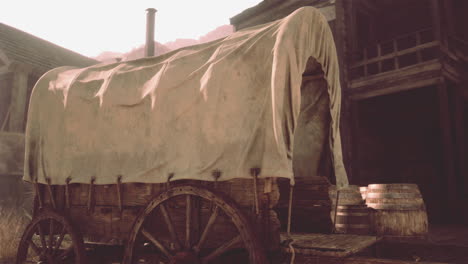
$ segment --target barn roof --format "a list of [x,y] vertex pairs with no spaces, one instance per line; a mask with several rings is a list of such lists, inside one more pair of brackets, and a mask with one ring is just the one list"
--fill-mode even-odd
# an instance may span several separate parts
[[15,28],[2,23],[0,23],[0,51],[6,55],[10,61],[17,62],[31,66],[40,72],[44,72],[60,66],[71,66],[86,67],[98,63],[98,61],[64,48],[52,43]]

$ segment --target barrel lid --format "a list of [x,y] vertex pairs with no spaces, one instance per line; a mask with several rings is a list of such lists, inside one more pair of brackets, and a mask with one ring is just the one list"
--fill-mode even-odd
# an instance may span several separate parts
[[388,192],[384,193],[380,192],[378,193],[368,192],[366,197],[369,199],[375,198],[376,199],[418,199],[416,198],[422,199],[422,195],[418,192],[400,192],[396,193]]

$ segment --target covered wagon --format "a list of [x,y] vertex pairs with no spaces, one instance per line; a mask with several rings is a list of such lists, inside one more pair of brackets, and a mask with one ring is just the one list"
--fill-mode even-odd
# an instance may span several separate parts
[[268,263],[280,244],[280,223],[274,208],[285,195],[277,185],[281,178],[295,185],[295,176],[315,178],[331,171],[337,186],[342,187],[348,184],[343,164],[339,128],[339,117],[341,96],[337,55],[331,32],[326,19],[313,7],[300,8],[284,19],[236,32],[225,38],[204,44],[183,48],[161,56],[81,68],[63,67],[49,71],[37,83],[31,95],[26,133],[25,180],[34,184],[36,191],[34,218],[24,234],[18,250],[17,263],[60,263],[64,262],[87,263],[85,247],[102,244],[122,246],[124,263]]

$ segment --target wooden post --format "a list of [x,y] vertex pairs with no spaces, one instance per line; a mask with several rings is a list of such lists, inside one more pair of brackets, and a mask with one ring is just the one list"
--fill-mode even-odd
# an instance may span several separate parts
[[363,60],[365,64],[364,65],[364,76],[367,77],[368,75],[368,71],[367,56],[368,58],[367,54],[367,50],[365,47],[363,50]]
[[[443,175],[440,175],[445,178],[447,185],[447,190],[440,193],[446,193],[447,195],[445,204],[441,203],[441,208],[447,208],[447,213],[443,216],[453,220],[457,211],[456,202],[456,188],[454,164],[453,145],[451,122],[449,107],[448,88],[444,79],[442,78],[441,82],[438,86],[439,108],[439,120],[440,124],[443,161]],[[434,186],[434,188],[439,188],[441,187]]]
[[382,60],[380,60],[381,54],[381,45],[379,42],[377,45],[377,57],[379,58],[378,65],[378,73],[381,73],[382,71]]
[[11,106],[9,120],[9,131],[16,132],[24,132],[24,124],[26,108],[28,84],[28,73],[20,68],[17,68],[14,74],[12,91],[11,96]]
[[394,58],[394,65],[395,69],[394,70],[400,69],[399,68],[399,62],[397,54],[398,50],[397,41],[396,39],[393,39],[393,51],[395,55]]
[[453,1],[448,1],[444,0],[446,1],[442,1],[444,13],[444,16],[446,23],[444,28],[446,32],[447,36],[454,36],[455,34],[455,17],[454,10]]
[[465,205],[465,201],[464,197],[468,191],[467,164],[466,166],[467,159],[465,147],[466,145],[466,141],[465,136],[467,131],[464,125],[464,101],[462,88],[463,87],[459,86],[455,88],[455,94],[454,101],[455,109],[454,113],[455,117],[454,119],[455,125],[455,143],[457,156],[456,160],[457,166],[459,176],[458,179],[464,179],[464,186],[458,190],[462,192],[460,192],[457,198],[457,207],[462,211],[461,216],[464,223],[468,223],[468,211],[462,209]]
[[[420,44],[421,46],[421,31],[420,31],[416,33],[416,46],[417,48]],[[418,49],[416,53],[417,57],[417,63],[421,63],[422,62],[422,58],[421,49]]]
[[442,50],[444,50],[445,49],[447,45],[445,36],[443,34],[442,27],[442,23],[440,7],[440,1],[438,0],[431,0],[432,21],[433,25],[434,31],[435,40],[439,41]]

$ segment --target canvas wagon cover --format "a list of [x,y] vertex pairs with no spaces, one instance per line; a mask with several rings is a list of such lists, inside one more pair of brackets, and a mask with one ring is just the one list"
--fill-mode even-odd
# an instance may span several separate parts
[[322,66],[328,86],[331,119],[330,134],[330,147],[338,185],[347,185],[347,178],[343,165],[339,130],[340,94],[339,69],[334,41],[326,19],[315,8],[307,7],[298,10],[284,19],[236,32],[226,38],[205,44],[184,48],[161,56],[110,64],[101,64],[81,69],[66,67],[51,70],[38,81],[31,96],[26,135],[25,180],[45,183],[48,177],[52,184],[65,184],[67,177],[73,182],[88,183],[95,177],[95,184],[113,184],[121,174],[123,182],[161,183],[168,181],[168,174],[173,174],[172,180],[185,179],[213,180],[212,171],[218,168],[222,173],[220,180],[250,177],[250,168],[261,167],[261,177],[293,177],[291,157],[295,127],[300,109],[302,75],[309,57],[315,58]]

